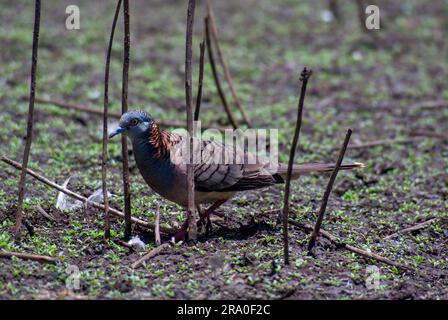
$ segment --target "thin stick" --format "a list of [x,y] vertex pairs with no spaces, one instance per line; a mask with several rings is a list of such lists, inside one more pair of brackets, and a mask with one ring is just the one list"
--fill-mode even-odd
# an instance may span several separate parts
[[355,0],[356,6],[357,4],[358,17],[360,28],[365,32],[369,31],[368,30],[366,27],[365,22],[365,14],[364,9],[365,11],[366,5],[364,4],[364,0]]
[[43,217],[52,222],[57,222],[57,220],[49,214],[39,205],[35,205],[34,208],[37,212],[43,216]]
[[118,240],[113,241],[117,244],[120,245],[129,249],[133,249],[133,245],[126,242],[122,240],[116,239]]
[[323,219],[326,209],[328,201],[330,195],[340,167],[342,162],[352,133],[352,129],[348,129],[345,139],[340,151],[338,159],[328,182],[324,195],[322,199],[320,208],[317,220],[312,234],[308,246],[308,251],[311,251],[315,244],[317,236],[321,227]]
[[[66,109],[79,111],[99,116],[103,116],[103,110],[95,109],[85,105],[67,103],[61,100],[49,99],[40,98],[36,97],[35,102],[37,103],[54,105],[55,106]],[[184,127],[185,123],[178,121],[157,121],[157,125],[164,127]],[[122,115],[120,112],[109,111],[108,114],[109,117],[117,119],[120,119]]]
[[26,170],[28,166],[29,158],[33,135],[34,111],[36,84],[37,63],[38,57],[38,48],[40,24],[41,0],[35,0],[34,22],[33,33],[32,55],[31,68],[30,90],[29,97],[29,103],[27,125],[27,133],[24,151],[23,153],[22,162],[23,168],[20,177],[18,189],[18,197],[17,208],[15,218],[15,238],[20,240],[20,235],[22,224],[22,217],[23,203],[25,194]]
[[203,40],[200,44],[200,59],[199,64],[200,70],[199,68],[198,88],[196,100],[196,104],[194,114],[194,120],[196,123],[199,119],[200,108],[202,100],[203,77],[204,73],[204,66],[205,46],[205,40]]
[[[378,254],[366,251],[350,245],[344,243],[335,236],[329,232],[320,228],[319,233],[320,234],[329,240],[338,247],[342,247],[348,250],[364,257],[372,259],[380,262],[406,270],[412,270],[411,267],[400,264]],[[304,229],[308,231],[314,230],[314,227],[308,224],[303,224],[296,222],[292,220],[289,220],[289,223],[300,228]]]
[[428,109],[435,109],[444,108],[448,107],[448,101],[446,100],[427,100],[429,101],[425,101],[417,102],[407,107],[411,110],[419,109],[423,110]]
[[238,126],[234,118],[229,106],[226,98],[222,89],[221,85],[217,71],[213,53],[213,50],[211,46],[209,16],[206,16],[205,19],[206,41],[207,50],[210,64],[212,71],[216,87],[229,121],[233,128],[237,130]]
[[106,58],[105,70],[104,83],[104,97],[103,120],[102,154],[102,187],[104,206],[104,236],[107,242],[110,238],[110,228],[109,205],[109,201],[107,191],[107,152],[108,130],[108,118],[109,96],[109,78],[110,66],[111,54],[113,42],[114,35],[122,0],[118,0],[113,20],[110,36],[108,48]]
[[418,131],[413,131],[409,133],[412,135],[418,137],[426,137],[435,138],[443,140],[448,140],[448,135],[428,130],[420,130]]
[[[104,210],[104,205],[96,202],[91,202],[85,197],[63,187],[50,180],[39,174],[30,169],[27,169],[26,173],[39,181],[59,191],[60,191],[73,198],[79,200],[83,202],[88,202],[94,207],[101,210]],[[151,230],[155,230],[154,225],[146,221],[141,220],[137,218],[132,217],[131,221],[141,226]],[[22,168],[21,164],[8,158],[4,156],[0,156],[0,160],[9,165],[10,165],[20,171]],[[124,218],[124,213],[110,207],[109,212],[120,218]],[[164,233],[168,234],[174,232],[174,230],[170,228],[160,227],[160,230]]]
[[[125,225],[124,239],[129,240],[132,232],[131,219],[131,200],[130,189],[129,166],[129,159],[127,139],[125,135],[121,135],[122,151],[122,173],[123,185],[124,203]],[[126,113],[128,110],[128,87],[129,71],[130,49],[130,23],[129,4],[129,0],[123,0],[124,22],[124,50],[123,63],[122,86],[122,114]]]
[[292,173],[292,169],[293,165],[298,142],[302,123],[302,118],[303,108],[308,80],[312,73],[312,71],[304,68],[301,74],[300,80],[302,84],[298,105],[297,117],[295,131],[290,151],[287,173],[285,184],[284,198],[283,213],[283,233],[284,255],[284,263],[289,265],[289,250],[288,227],[289,201],[290,191],[290,184]]
[[154,229],[155,236],[155,240],[156,246],[160,246],[161,242],[160,231],[160,205],[161,204],[157,203],[156,213],[155,226],[155,231]]
[[207,1],[207,13],[210,19],[211,30],[216,48],[218,53],[218,57],[223,68],[225,77],[230,89],[233,98],[242,116],[244,121],[249,128],[251,128],[252,124],[245,110],[242,105],[241,101],[237,95],[234,85],[232,77],[227,64],[225,60],[222,48],[220,42],[219,33],[216,26],[216,23],[213,9],[209,1]]
[[421,137],[414,137],[412,138],[398,139],[394,139],[376,140],[363,143],[349,145],[346,149],[363,149],[370,148],[378,146],[382,146],[391,145],[397,143],[406,144],[415,142],[421,140]]
[[135,262],[133,263],[131,267],[134,269],[136,269],[143,265],[143,263],[152,258],[171,247],[170,244],[166,243],[164,243],[157,247],[156,247],[150,251],[141,258]]
[[197,239],[197,228],[195,214],[195,207],[194,194],[195,192],[194,177],[193,154],[194,150],[194,128],[192,106],[192,43],[194,20],[194,16],[196,1],[194,0],[189,0],[188,4],[187,15],[186,38],[185,67],[185,81],[186,103],[186,112],[187,126],[189,141],[189,157],[187,165],[187,182],[188,204],[187,210],[188,232],[188,239]]
[[39,255],[30,254],[24,253],[14,252],[0,251],[0,258],[7,258],[16,257],[27,260],[31,260],[44,263],[55,263],[59,261],[59,259],[54,257]]
[[338,1],[336,0],[329,0],[329,9],[332,13],[335,19],[338,23],[342,22],[342,17],[341,12]]
[[433,218],[433,219],[428,220],[418,224],[404,229],[400,231],[387,236],[382,239],[389,239],[393,238],[402,234],[408,233],[419,230],[425,228],[429,226],[433,223],[437,221],[437,218]]

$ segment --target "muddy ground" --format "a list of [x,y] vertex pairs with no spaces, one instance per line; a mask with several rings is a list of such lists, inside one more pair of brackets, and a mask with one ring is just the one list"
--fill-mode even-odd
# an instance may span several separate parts
[[[334,162],[347,128],[353,128],[352,144],[387,139],[396,139],[395,143],[347,151],[346,160],[364,162],[367,167],[354,173],[340,172],[330,199],[323,227],[347,243],[382,255],[396,262],[410,266],[413,271],[405,271],[359,256],[322,239],[318,241],[314,256],[307,255],[308,232],[290,226],[291,265],[282,265],[282,229],[276,222],[283,197],[283,186],[240,194],[220,209],[225,216],[209,235],[202,235],[196,243],[182,244],[155,258],[137,271],[129,266],[142,255],[119,244],[124,228],[122,221],[113,220],[111,247],[103,246],[102,213],[92,208],[62,212],[55,208],[57,192],[28,177],[24,216],[34,229],[33,237],[24,230],[24,240],[19,243],[13,240],[14,208],[19,173],[4,163],[0,165],[0,250],[25,252],[59,257],[61,261],[54,265],[16,259],[0,259],[0,298],[7,299],[74,298],[211,299],[448,299],[447,215],[448,179],[448,107],[422,108],[422,102],[448,100],[447,3],[442,1],[380,1],[381,30],[366,32],[359,27],[356,5],[344,1],[341,21],[326,21],[327,1],[264,0],[214,1],[224,50],[239,96],[257,128],[279,128],[281,160],[287,161],[294,125],[300,72],[305,65],[313,70],[305,105],[304,120],[296,161]],[[43,5],[39,55],[37,96],[84,104],[101,110],[105,51],[114,9],[114,1],[79,1],[46,1]],[[129,108],[142,108],[161,120],[183,120],[185,103],[183,81],[186,6],[184,1],[133,1],[131,5],[132,42],[129,90]],[[65,110],[51,105],[37,104],[30,167],[60,184],[73,175],[69,188],[87,197],[100,187],[101,117]],[[28,104],[20,98],[28,95],[33,16],[32,1],[3,1],[1,10],[0,55],[0,154],[19,160],[23,149]],[[161,220],[164,225],[179,226],[185,216],[180,208],[154,194],[143,181],[131,156],[132,213],[141,219],[153,221],[157,204],[161,204]],[[291,216],[295,221],[314,224],[328,176],[304,176],[292,184]],[[206,64],[201,121],[210,126],[228,126],[213,80],[210,67]],[[112,207],[122,208],[121,166],[120,145],[118,139],[109,143],[109,181]],[[120,20],[112,57],[110,99],[114,112],[121,109],[122,24]],[[77,3],[81,13],[81,30],[65,30],[65,7]],[[196,12],[195,49],[195,80],[204,11],[202,7]],[[426,228],[390,239],[385,236],[432,218],[437,221]],[[155,245],[153,234],[136,227],[133,232],[146,242],[148,249]],[[80,287],[76,291],[67,288],[76,267],[80,272]],[[33,209],[37,204],[56,218],[57,222],[49,222]]]

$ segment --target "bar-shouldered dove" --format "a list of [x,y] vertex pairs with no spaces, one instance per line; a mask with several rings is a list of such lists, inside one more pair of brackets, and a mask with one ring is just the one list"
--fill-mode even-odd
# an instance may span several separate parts
[[[287,164],[278,164],[274,173],[269,162],[257,158],[253,161],[254,155],[240,149],[226,146],[224,143],[207,140],[203,140],[199,142],[200,156],[200,162],[194,164],[195,197],[195,204],[212,203],[198,221],[198,225],[202,225],[217,208],[237,192],[262,188],[276,184],[283,183],[287,172]],[[152,117],[144,111],[136,110],[123,114],[120,120],[119,126],[109,135],[109,139],[121,133],[126,133],[132,142],[135,160],[141,174],[148,185],[157,193],[163,197],[182,206],[187,206],[186,161],[182,161],[185,148],[188,140],[179,135],[162,131]],[[292,179],[296,179],[302,174],[315,172],[320,173],[333,171],[334,164],[307,163],[309,164],[294,164],[292,171]],[[185,239],[188,224],[184,223],[180,230],[174,235],[176,240]],[[362,163],[342,164],[340,169],[347,170],[363,167]],[[230,158],[234,160],[230,163],[222,160]],[[239,157],[243,157],[243,161],[234,161]],[[198,152],[195,147],[194,152]]]

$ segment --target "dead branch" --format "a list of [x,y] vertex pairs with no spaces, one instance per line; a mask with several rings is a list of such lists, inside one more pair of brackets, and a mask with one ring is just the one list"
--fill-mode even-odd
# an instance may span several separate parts
[[143,265],[143,263],[152,258],[171,247],[171,245],[167,243],[164,243],[159,246],[154,248],[137,261],[133,263],[131,267],[134,269],[136,269]]
[[348,129],[345,139],[340,151],[339,156],[331,175],[326,188],[324,195],[322,199],[320,208],[318,216],[313,232],[309,241],[308,247],[308,251],[311,251],[315,244],[316,239],[322,224],[328,201],[330,195],[335,181],[345,154],[352,133],[352,129]]
[[202,100],[203,77],[204,73],[204,66],[205,46],[205,38],[200,44],[200,53],[199,68],[198,88],[196,100],[196,105],[194,113],[194,120],[196,123],[199,119],[200,108]]
[[329,9],[337,22],[339,23],[343,22],[342,14],[340,8],[339,4],[337,0],[329,0]]
[[[27,169],[27,173],[34,178],[43,183],[75,199],[79,200],[83,202],[87,202],[89,200],[87,198],[74,192],[67,189],[46,178],[30,169]],[[155,229],[154,225],[146,221],[136,218],[132,217],[131,221],[143,227],[151,230]],[[0,156],[0,160],[9,165],[10,165],[20,171],[22,168],[21,164],[8,158],[4,156]],[[121,212],[113,208],[109,208],[109,212],[120,218],[124,218],[124,213]],[[104,205],[96,202],[88,202],[97,209],[104,210]],[[174,231],[170,228],[160,227],[160,230],[164,233],[168,234]]]
[[[121,135],[122,153],[122,174],[123,186],[125,225],[124,239],[129,240],[132,234],[131,217],[131,198],[130,189],[129,166],[129,158],[127,136],[125,135]],[[126,113],[128,110],[128,87],[129,71],[130,49],[130,23],[129,4],[129,0],[123,0],[124,34],[124,47],[123,62],[122,85],[122,114]]]
[[409,109],[414,110],[425,110],[432,109],[447,108],[448,106],[448,101],[446,100],[427,100],[429,101],[425,101],[417,102],[408,106]]
[[43,216],[43,217],[52,222],[57,222],[57,220],[49,214],[39,205],[35,205],[34,208],[37,212]]
[[420,130],[416,131],[411,131],[410,134],[416,137],[426,137],[435,138],[443,140],[448,140],[448,135],[428,130]]
[[197,228],[195,214],[196,213],[194,197],[195,190],[194,179],[193,155],[194,151],[194,127],[192,105],[192,50],[194,18],[196,2],[195,0],[189,0],[188,3],[187,15],[186,36],[185,67],[185,81],[186,103],[186,117],[189,142],[189,160],[187,164],[187,183],[188,203],[187,210],[188,232],[188,238],[193,240],[197,238]]
[[[412,270],[412,268],[408,266],[400,264],[387,258],[377,254],[363,250],[348,244],[341,242],[341,240],[329,232],[322,229],[320,229],[319,232],[322,236],[329,240],[338,247],[342,247],[349,251],[353,252],[364,257],[372,259],[389,265],[394,266],[403,270]],[[303,229],[307,231],[311,231],[314,230],[314,227],[308,224],[304,224],[296,222],[292,220],[289,220],[289,223],[295,226]]]
[[206,16],[205,19],[206,43],[209,60],[213,75],[216,87],[229,121],[233,128],[237,130],[238,126],[236,122],[229,106],[223,90],[221,85],[214,58],[213,50],[211,46],[210,25],[209,19],[210,20],[209,16]]
[[365,22],[365,10],[366,6],[364,2],[364,0],[355,0],[355,2],[357,6],[358,17],[360,28],[365,32],[369,31],[368,30],[366,27]]
[[59,259],[54,257],[38,255],[24,253],[14,252],[0,251],[0,258],[7,258],[16,257],[27,260],[31,260],[43,263],[55,263],[59,261]]
[[114,240],[115,243],[122,246],[133,250],[134,248],[132,244],[126,243],[128,242],[121,240],[118,239]]
[[[346,149],[365,149],[374,147],[379,146],[386,146],[398,143],[401,144],[405,144],[412,143],[418,141],[422,140],[421,139],[420,137],[412,137],[410,138],[401,138],[393,139],[375,140],[363,143],[349,145]],[[335,150],[337,149],[332,149]]]
[[27,132],[24,150],[22,160],[22,168],[19,181],[18,190],[18,199],[15,220],[15,238],[20,240],[20,235],[22,224],[22,217],[23,203],[25,194],[26,170],[28,166],[30,152],[33,136],[34,111],[36,84],[37,63],[38,57],[38,50],[39,38],[40,24],[41,0],[35,0],[34,22],[33,33],[32,55],[31,68],[30,90],[29,97],[29,103],[27,121]]
[[289,250],[288,227],[289,203],[290,189],[290,184],[292,173],[292,169],[293,165],[298,142],[302,123],[302,118],[304,101],[306,93],[306,89],[309,78],[313,72],[304,68],[301,74],[300,80],[302,84],[298,105],[297,117],[295,131],[290,151],[287,173],[285,184],[284,198],[283,213],[283,231],[284,253],[284,260],[285,264],[289,264]]
[[155,240],[156,246],[160,246],[161,242],[160,231],[160,203],[157,203],[156,213],[155,226],[154,232],[155,234]]
[[109,205],[109,201],[107,191],[107,152],[108,130],[108,119],[109,97],[109,78],[110,66],[111,54],[113,42],[114,35],[122,0],[118,0],[113,20],[107,52],[106,59],[105,69],[104,84],[104,96],[103,119],[102,153],[102,187],[104,206],[104,213],[105,217],[104,226],[104,236],[107,242],[110,237],[110,228]]
[[[53,105],[61,108],[83,112],[90,114],[99,116],[103,116],[103,110],[95,109],[85,105],[67,103],[63,101],[59,100],[51,99],[47,99],[36,97],[35,102],[43,104]],[[184,123],[177,121],[157,121],[158,125],[162,127],[184,127]],[[120,119],[122,114],[119,112],[109,111],[107,115],[113,118]],[[27,99],[25,96],[23,99]]]
[[212,33],[214,42],[218,53],[218,57],[224,72],[225,77],[231,92],[233,98],[242,116],[244,121],[249,128],[251,128],[252,124],[245,110],[242,105],[241,101],[237,95],[234,85],[232,77],[227,64],[225,60],[223,51],[220,43],[220,39],[216,23],[213,9],[211,5],[210,1],[207,1],[207,14],[209,18]]
[[408,233],[422,229],[427,227],[438,220],[437,218],[433,218],[433,219],[428,220],[413,226],[409,227],[397,232],[392,234],[385,237],[383,238],[386,239],[390,239],[398,236],[402,234]]

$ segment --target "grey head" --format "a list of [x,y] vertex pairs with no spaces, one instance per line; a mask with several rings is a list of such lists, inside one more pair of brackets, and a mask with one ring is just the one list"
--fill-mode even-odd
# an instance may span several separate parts
[[119,125],[109,136],[109,139],[119,134],[124,133],[128,135],[131,140],[133,140],[139,137],[147,137],[150,129],[153,123],[153,120],[149,114],[142,110],[135,110],[126,112],[122,115],[120,120]]

